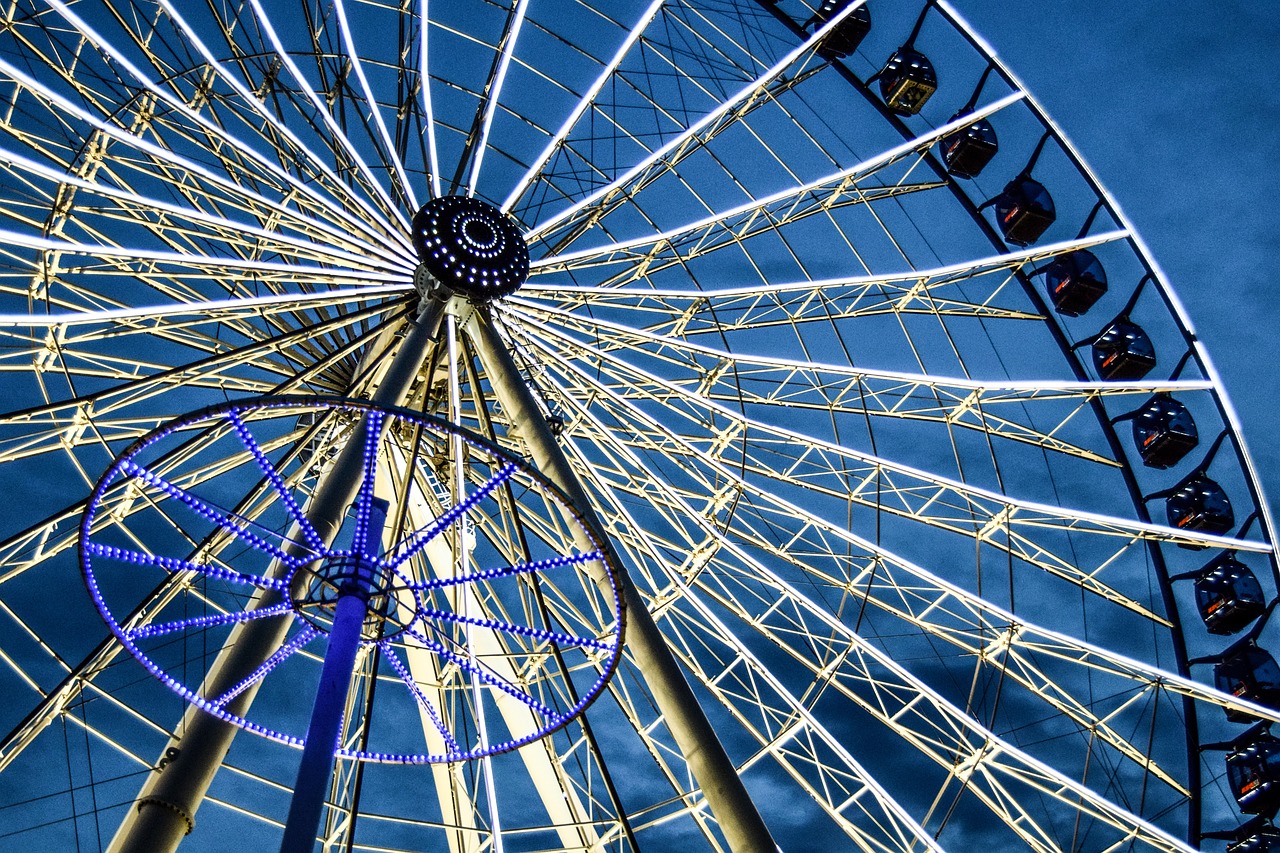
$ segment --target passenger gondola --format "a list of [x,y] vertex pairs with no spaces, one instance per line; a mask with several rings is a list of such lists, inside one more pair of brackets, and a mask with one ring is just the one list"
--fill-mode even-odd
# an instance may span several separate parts
[[1193,417],[1185,405],[1167,393],[1159,393],[1150,398],[1133,414],[1133,438],[1144,464],[1150,468],[1166,469],[1176,464],[1198,445],[1198,432]]
[[[816,51],[823,59],[832,60],[844,58],[853,54],[871,29],[871,18],[869,9],[864,5],[852,12],[831,30]],[[813,16],[814,28],[819,28],[834,18],[854,0],[824,0]]]
[[1156,366],[1157,361],[1154,346],[1150,338],[1142,328],[1125,317],[1119,317],[1096,336],[1092,346],[1094,365],[1102,379],[1116,381],[1141,379]]
[[1170,491],[1166,500],[1166,513],[1169,525],[1183,530],[1221,536],[1231,531],[1235,525],[1234,515],[1229,498],[1221,486],[1202,472],[1197,471],[1188,476]]
[[1010,181],[995,201],[997,223],[1006,242],[1021,246],[1027,246],[1037,241],[1056,220],[1056,210],[1053,200],[1044,186],[1026,173]]
[[1058,256],[1045,270],[1048,293],[1056,311],[1061,314],[1074,317],[1086,313],[1107,291],[1108,286],[1106,273],[1101,263],[1091,251],[1081,249]]
[[1242,812],[1246,814],[1273,814],[1280,805],[1280,742],[1268,734],[1250,743],[1235,747],[1226,757],[1226,762],[1229,787]]
[[[944,137],[940,145],[944,163],[949,174],[964,179],[970,179],[977,177],[998,152],[998,141],[994,127],[985,119],[978,119],[967,126]],[[956,121],[969,114],[972,110],[963,110],[952,117],[951,121]]]
[[904,46],[895,51],[879,74],[879,87],[886,106],[894,113],[903,116],[913,116],[918,114],[938,87],[937,76],[931,63],[923,54],[909,47]]
[[[1249,641],[1214,666],[1214,680],[1216,688],[1235,697],[1268,707],[1280,708],[1280,667],[1271,654]],[[1258,717],[1247,712],[1228,708],[1225,712],[1228,721],[1241,723],[1258,721]]]
[[1280,830],[1268,825],[1259,827],[1240,838],[1227,846],[1226,853],[1280,853]]
[[1228,635],[1237,633],[1261,615],[1267,607],[1261,585],[1253,571],[1230,551],[1225,551],[1203,567],[1194,582],[1194,592],[1197,609],[1209,632],[1218,635]]

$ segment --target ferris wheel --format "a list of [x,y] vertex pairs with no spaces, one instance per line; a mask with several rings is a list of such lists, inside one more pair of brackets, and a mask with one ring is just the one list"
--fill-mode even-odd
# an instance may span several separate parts
[[31,849],[140,851],[246,849],[374,851],[935,850],[1279,850],[1280,678],[1269,625],[1279,583],[1271,516],[1219,377],[1155,260],[1068,138],[949,1],[640,0],[599,5],[573,0],[230,0],[17,0],[0,11],[0,329],[6,390],[0,446],[6,512],[0,540],[0,844]]

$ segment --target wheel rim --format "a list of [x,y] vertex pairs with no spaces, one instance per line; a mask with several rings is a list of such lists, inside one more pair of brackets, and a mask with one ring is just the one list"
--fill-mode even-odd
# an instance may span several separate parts
[[[35,312],[65,318],[9,324],[4,333],[24,358],[5,459],[31,476],[55,457],[78,486],[50,486],[6,535],[12,645],[39,635],[52,651],[25,650],[15,676],[51,690],[86,645],[42,623],[22,584],[65,573],[77,500],[122,447],[166,420],[231,394],[367,394],[415,296],[411,216],[429,197],[474,195],[515,216],[531,249],[530,278],[520,291],[487,307],[454,307],[461,328],[474,310],[498,328],[593,501],[593,508],[702,697],[779,841],[818,824],[875,849],[964,844],[966,827],[1046,849],[1101,846],[1130,835],[1159,850],[1244,820],[1223,784],[1222,752],[1198,750],[1245,731],[1223,719],[1209,664],[1227,645],[1203,633],[1184,576],[1231,547],[1274,589],[1268,513],[1215,373],[1144,247],[1070,145],[999,65],[973,105],[999,132],[1003,153],[956,197],[924,159],[990,62],[946,2],[924,16],[871,3],[875,24],[857,53],[831,66],[800,34],[816,31],[802,5],[638,6],[613,21],[582,8],[551,17],[534,2],[467,16],[436,2],[426,58],[434,76],[428,99],[417,84],[424,49],[416,14],[338,4],[306,7],[301,29],[283,26],[284,9],[263,8],[260,29],[222,39],[210,13],[160,5],[127,26],[100,13],[51,8],[58,30],[11,12],[15,62],[7,59],[6,165],[26,182],[4,191],[9,277],[29,285]],[[566,845],[718,838],[717,830],[625,661],[595,728],[549,739],[553,760],[521,766],[531,813],[484,792],[485,769],[469,768],[463,812],[394,813],[395,797],[371,804],[378,782],[339,778],[334,798],[366,819],[359,831],[330,814],[329,837],[484,843],[497,826]],[[491,377],[465,342],[460,358],[438,351],[425,367],[412,405],[445,414],[444,377],[458,377],[462,426],[523,454],[519,428],[492,406]],[[1129,439],[1104,423],[1164,391],[1190,404],[1206,442],[1168,475],[1145,470]],[[1046,129],[1049,141],[1032,171],[1056,200],[1058,221],[1043,239],[996,249],[971,216],[1023,168]],[[111,677],[114,665],[89,690],[118,716],[80,718],[97,751],[121,742],[120,772],[150,762],[159,742],[116,719],[134,715],[166,730],[173,706]],[[921,115],[887,123],[853,91],[908,41],[934,61],[940,84]],[[1207,467],[1233,500],[1236,523],[1220,538],[1166,526],[1160,496],[1195,467],[1219,431],[1228,436]],[[1090,365],[1089,336],[1129,312],[1154,337],[1159,367],[1144,380],[1100,381]],[[1073,249],[1093,252],[1108,266],[1109,295],[1079,319],[1051,314],[1042,268]],[[241,808],[271,820],[251,781],[228,788],[226,822]],[[2,753],[18,775],[50,746],[48,736]],[[182,49],[131,43],[157,17]],[[75,79],[58,77],[54,58],[91,44]],[[615,777],[641,763],[653,774],[637,796]],[[547,790],[592,789],[549,816]],[[273,778],[241,744],[242,779]],[[785,784],[791,817],[760,792]],[[578,782],[554,769],[580,759]],[[444,776],[419,777],[439,793]]]
[[[269,398],[205,409],[151,432],[124,451],[99,482],[81,524],[81,566],[95,604],[114,635],[143,666],[186,701],[251,732],[282,743],[301,746],[316,675],[289,659],[320,654],[330,631],[339,594],[361,565],[358,551],[323,539],[300,509],[324,478],[325,464],[307,455],[307,446],[348,441],[361,427],[379,435],[362,462],[366,477],[344,526],[351,537],[368,514],[378,478],[390,479],[390,468],[407,473],[390,514],[401,522],[389,532],[381,555],[368,566],[367,610],[361,642],[363,662],[362,711],[348,726],[386,733],[368,681],[399,682],[418,713],[433,723],[427,750],[398,751],[362,736],[359,748],[343,747],[341,758],[402,764],[465,761],[519,748],[565,726],[600,694],[617,664],[622,612],[615,574],[593,532],[584,527],[555,487],[518,460],[435,419],[343,400]],[[206,672],[183,661],[180,674],[165,666],[177,634],[184,645],[218,648],[231,641],[225,634],[248,621],[289,620],[276,651],[248,676],[225,689],[211,687]],[[135,600],[140,567],[155,575],[144,584],[184,588],[162,614],[142,627],[122,625],[110,602]],[[484,732],[481,694],[471,680],[484,685],[492,698],[527,705],[528,720],[514,723],[511,739],[467,743]],[[241,476],[250,463],[258,467],[272,488],[265,501],[245,495],[232,510],[222,502],[238,488],[207,472]],[[477,524],[527,529],[525,555],[492,553],[493,536],[476,535]],[[276,697],[255,705],[282,720],[264,724],[234,702],[242,693],[277,680]],[[466,447],[464,498],[454,503],[452,448],[456,440]],[[287,440],[300,420],[311,424],[312,437],[300,448]],[[611,595],[571,576],[595,568]],[[597,548],[577,553],[566,529]],[[381,711],[399,725],[412,714],[403,709]],[[595,615],[600,623],[579,622],[576,637],[561,628]],[[165,553],[172,540],[197,548]],[[151,505],[151,511],[135,511],[138,501]]]

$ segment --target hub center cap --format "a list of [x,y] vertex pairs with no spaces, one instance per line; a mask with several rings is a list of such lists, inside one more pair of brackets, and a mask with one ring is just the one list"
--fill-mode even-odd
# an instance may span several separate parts
[[422,266],[436,283],[478,301],[486,301],[508,295],[518,289],[529,275],[529,250],[513,220],[491,205],[476,198],[463,196],[447,196],[431,200],[418,211],[413,220],[413,243]]
[[372,642],[398,637],[417,620],[420,600],[409,579],[393,569],[346,551],[336,551],[324,560],[300,569],[291,584],[293,588],[292,601],[295,613],[325,635],[330,632],[339,595],[353,586],[358,587],[366,598],[367,611],[362,636],[365,641]]

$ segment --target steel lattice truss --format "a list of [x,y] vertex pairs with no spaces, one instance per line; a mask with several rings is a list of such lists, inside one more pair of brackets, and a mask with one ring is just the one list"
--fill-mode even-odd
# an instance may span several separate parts
[[[1275,590],[1270,519],[1216,373],[1138,237],[1060,131],[945,1],[931,6],[916,43],[946,75],[923,116],[893,123],[861,86],[916,24],[917,4],[871,4],[876,24],[859,54],[831,63],[817,49],[855,6],[821,24],[800,0],[658,0],[593,6],[572,0],[239,0],[210,4],[155,0],[13,0],[0,10],[0,362],[7,399],[0,423],[0,476],[9,493],[0,542],[0,734],[0,839],[64,848],[105,846],[183,710],[121,650],[80,590],[77,526],[96,479],[129,443],[181,414],[229,399],[282,395],[371,397],[419,307],[409,220],[428,197],[474,193],[513,215],[532,249],[531,278],[517,294],[488,306],[449,305],[456,346],[433,345],[404,402],[524,456],[529,432],[496,398],[494,369],[477,352],[480,325],[497,331],[588,495],[597,516],[780,844],[878,851],[1025,847],[1036,850],[1193,849],[1187,834],[1242,822],[1213,749],[1243,732],[1223,708],[1280,721],[1280,712],[1214,689],[1209,666],[1186,664],[1226,648],[1204,633],[1187,585],[1167,581],[1233,549]],[[493,760],[403,768],[339,761],[323,829],[328,850],[725,849],[721,831],[633,660],[625,655],[606,692],[578,722]],[[283,819],[295,752],[242,735],[216,780],[189,846],[216,846],[221,832],[273,833]],[[977,209],[1019,171],[1047,132],[1036,175],[1055,194],[1059,224],[1036,246],[1005,246]],[[1191,406],[1205,441],[1177,470],[1144,470],[1122,417],[1159,392]],[[1089,318],[1060,318],[1045,306],[1041,272],[1055,258],[1085,248],[1106,262],[1113,290]],[[1170,525],[1157,497],[1201,461],[1234,500],[1236,527],[1219,536]],[[1092,335],[1121,312],[1140,320],[1156,342],[1160,366],[1143,380],[1103,381],[1086,362]],[[196,485],[223,476],[245,481],[235,511],[270,528],[282,493],[243,452],[189,467],[210,445],[171,460]],[[200,572],[174,571],[136,597],[127,630],[164,622],[188,595],[211,613],[234,614],[245,597],[201,588]],[[999,127],[1002,151],[981,180],[960,184],[938,166],[939,140],[981,118]],[[264,451],[319,461],[279,463],[301,503],[311,491],[307,465],[326,465],[349,433],[301,420]],[[387,683],[432,681],[421,658],[392,669],[368,653],[354,678],[344,745],[362,744],[359,708]],[[377,488],[413,499],[419,527],[449,511],[429,472],[408,462],[381,474]],[[518,562],[520,536],[550,542],[556,531],[478,518],[469,532]],[[189,545],[231,572],[245,540],[229,534]],[[954,119],[988,65],[995,68],[969,115]],[[517,730],[519,712],[494,700],[494,726]],[[485,641],[498,657],[530,653],[494,634]],[[411,716],[403,724],[430,742],[441,727]],[[189,649],[186,665],[201,673],[217,650]],[[492,677],[522,686],[514,662]]]

